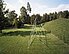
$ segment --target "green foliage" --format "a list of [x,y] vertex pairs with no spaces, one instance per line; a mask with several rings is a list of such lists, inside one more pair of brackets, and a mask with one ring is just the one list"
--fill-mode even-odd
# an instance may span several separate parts
[[43,16],[41,20],[41,22],[48,22],[49,21],[48,14],[46,13],[44,14],[43,15]]
[[33,24],[36,17],[34,14],[31,16],[31,21],[30,19],[31,24]]
[[67,18],[68,20],[69,14],[68,10],[65,11],[63,11],[64,17],[65,18]]
[[31,8],[29,2],[27,2],[27,9],[31,14]]
[[3,2],[4,1],[0,0],[0,30],[4,29],[3,28],[3,23],[4,25],[3,21],[4,23],[3,19],[4,21],[4,16],[3,12],[2,8],[3,10]]
[[67,10],[63,11],[58,12],[58,17],[60,18],[64,18],[68,19],[69,17],[69,11]]
[[26,23],[27,21],[27,11],[25,7],[21,7],[20,12],[21,12],[20,15],[21,13],[20,20],[22,23]]
[[36,24],[40,24],[41,22],[41,18],[43,18],[39,15],[41,14],[36,14],[35,16],[34,14],[32,15],[30,20],[31,24],[34,24],[35,18],[36,20]]
[[6,25],[7,21],[5,17],[5,15],[8,11],[7,9],[5,12],[4,1],[2,0],[0,0],[0,30],[4,29]]
[[41,18],[43,18],[39,15],[41,14],[36,14],[36,24],[42,23],[41,22]]
[[7,14],[7,16],[8,20],[10,24],[11,25],[17,27],[16,24],[17,26],[17,13],[16,15],[15,10],[11,11]]

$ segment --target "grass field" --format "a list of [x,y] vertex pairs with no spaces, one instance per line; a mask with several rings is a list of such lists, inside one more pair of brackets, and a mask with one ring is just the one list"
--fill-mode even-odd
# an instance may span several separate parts
[[[3,30],[3,32],[4,33],[0,34],[0,54],[69,54],[69,45],[59,38],[52,33],[51,32],[47,32],[45,33],[45,30],[41,30],[41,28],[40,27],[36,27],[37,34],[36,34],[35,38],[32,43],[29,47],[28,49],[28,45],[30,40],[30,32],[32,31],[31,26],[29,26],[24,28],[18,29],[7,29]],[[38,34],[40,36],[39,33],[42,33],[41,36],[45,36],[46,37],[37,37]],[[43,34],[44,32],[45,34]]]
[[51,33],[55,35],[65,42],[65,43],[69,44],[69,19],[56,19],[58,20],[54,20],[45,24],[44,27],[47,31],[51,31]]

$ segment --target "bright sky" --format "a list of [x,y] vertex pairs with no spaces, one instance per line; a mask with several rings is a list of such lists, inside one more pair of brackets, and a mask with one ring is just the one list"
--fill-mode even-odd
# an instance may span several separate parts
[[16,13],[19,14],[20,12],[20,8],[23,6],[27,7],[25,6],[27,6],[27,2],[29,2],[31,6],[32,10],[32,13],[30,14],[41,14],[41,15],[45,13],[48,13],[57,11],[58,13],[58,11],[69,10],[69,0],[4,0],[7,5],[7,9],[8,8],[11,10],[16,10]]

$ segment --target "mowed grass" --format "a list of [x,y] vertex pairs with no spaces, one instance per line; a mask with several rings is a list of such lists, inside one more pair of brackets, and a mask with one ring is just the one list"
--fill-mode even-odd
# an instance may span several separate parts
[[30,28],[25,27],[27,28],[17,29],[9,29],[3,30],[3,34],[0,34],[1,35],[0,38],[0,54],[69,54],[69,45],[65,43],[63,43],[65,42],[61,40],[56,36],[51,33],[42,34],[41,36],[46,36],[44,37],[38,37],[36,36],[40,34],[38,33],[42,33],[46,32],[44,31],[39,30],[42,28],[36,27],[36,31],[38,32],[35,37],[32,43],[29,47],[28,49],[28,45],[30,40],[30,32],[33,30]]
[[66,43],[69,44],[69,19],[56,19],[58,20],[54,20],[45,24],[44,27],[47,31],[51,31],[50,32],[58,37]]

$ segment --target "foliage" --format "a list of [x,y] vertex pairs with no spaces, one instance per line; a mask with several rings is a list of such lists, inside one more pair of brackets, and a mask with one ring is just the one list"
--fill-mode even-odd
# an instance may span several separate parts
[[[9,9],[5,10],[4,4],[3,0],[0,0],[0,30],[3,30],[1,29],[12,27],[10,28],[14,27],[12,28],[17,28],[24,27],[24,24],[33,24],[36,18],[36,24],[40,24],[46,22],[47,22],[58,19],[59,18],[64,18],[69,19],[69,11],[68,10],[56,12],[51,13],[47,14],[48,13],[43,14],[43,16],[42,16],[39,14],[34,14],[30,16],[29,14],[30,12],[31,14],[31,8],[29,2],[27,2],[27,10],[23,5],[20,9],[20,16],[17,17],[17,13],[15,13],[15,10],[13,10],[9,12]],[[5,17],[5,15],[6,15],[6,16]],[[28,12],[29,12],[29,13],[28,13]]]
[[0,29],[1,33],[3,28],[4,29],[6,25],[7,21],[5,17],[5,15],[8,11],[7,9],[5,12],[5,8],[4,5],[5,5],[3,0],[0,0]]
[[15,10],[8,12],[7,15],[8,20],[11,26],[13,26],[17,27],[17,13],[16,15]]
[[26,23],[27,21],[27,11],[25,7],[21,7],[20,12],[21,12],[20,15],[21,13],[20,20],[22,23]]
[[31,12],[31,8],[29,2],[27,2],[27,9],[29,12],[30,14]]

